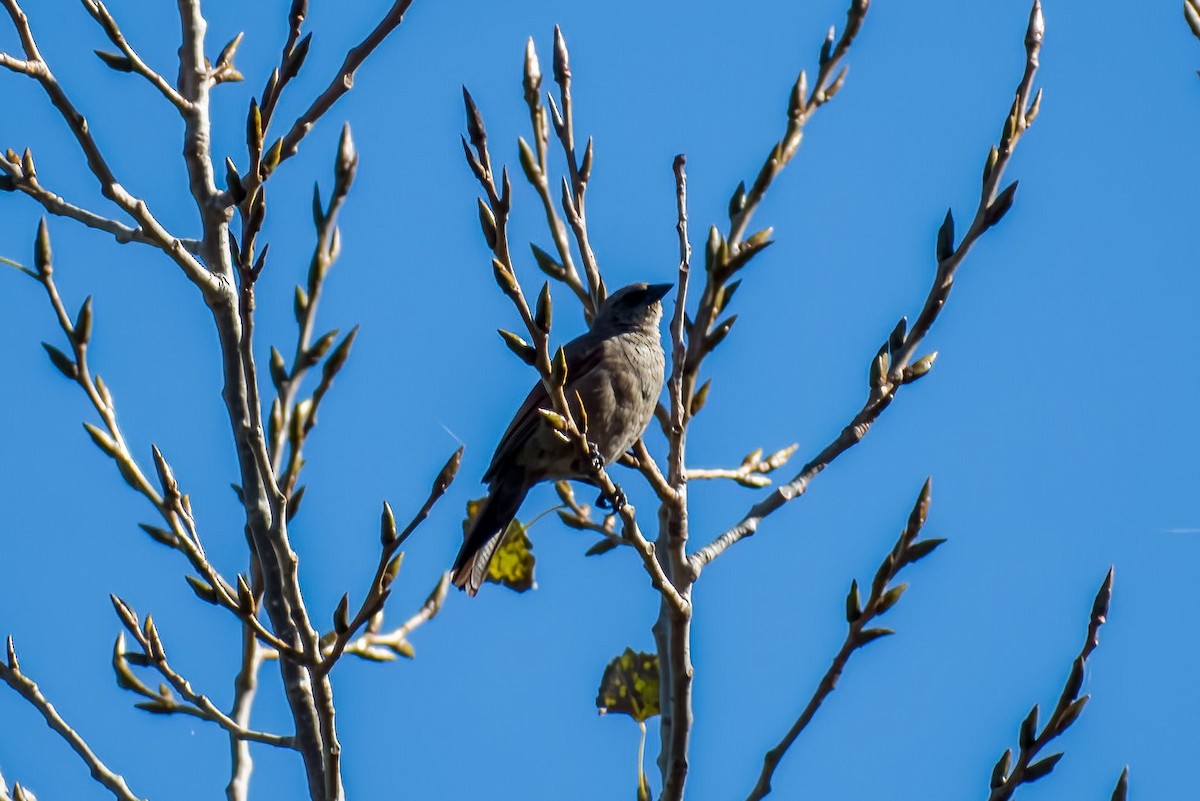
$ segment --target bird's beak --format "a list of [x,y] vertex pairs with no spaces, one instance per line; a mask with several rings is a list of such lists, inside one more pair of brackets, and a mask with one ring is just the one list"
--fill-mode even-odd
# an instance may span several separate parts
[[647,291],[647,301],[652,302],[659,301],[669,292],[674,288],[674,284],[665,283],[661,284],[649,285]]

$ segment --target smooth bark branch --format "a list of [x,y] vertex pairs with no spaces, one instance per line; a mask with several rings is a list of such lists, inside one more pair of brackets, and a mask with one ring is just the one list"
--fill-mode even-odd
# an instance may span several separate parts
[[0,663],[0,678],[30,703],[44,718],[49,726],[74,750],[87,766],[93,778],[112,793],[118,801],[145,801],[134,794],[122,776],[113,772],[91,749],[83,739],[61,716],[32,679],[21,672],[11,637],[7,641],[7,663]]
[[754,534],[762,520],[788,502],[804,494],[810,482],[836,458],[859,442],[904,385],[924,375],[932,365],[932,355],[913,362],[915,352],[945,306],[958,268],[979,238],[1002,218],[1012,201],[1015,183],[1000,192],[1000,182],[1019,138],[1032,123],[1040,106],[1040,91],[1031,98],[1033,81],[1038,67],[1044,27],[1040,2],[1034,1],[1025,35],[1026,57],[1024,71],[998,144],[989,152],[982,183],[980,200],[971,224],[958,246],[953,246],[953,221],[949,213],[939,235],[939,261],[932,284],[919,314],[907,333],[899,328],[903,341],[894,349],[882,350],[877,359],[885,359],[878,373],[879,383],[873,386],[863,407],[837,437],[815,457],[788,483],[779,487],[766,498],[752,507],[738,523],[692,555],[691,562],[697,574],[734,543]]
[[532,37],[527,43],[524,70],[524,96],[530,111],[531,133],[537,153],[522,139],[518,138],[521,164],[527,179],[535,189],[543,206],[549,230],[561,263],[557,268],[552,267],[552,276],[566,284],[575,294],[582,304],[586,322],[590,322],[595,313],[597,305],[580,279],[571,249],[566,226],[560,216],[550,190],[548,163],[549,124],[541,93],[542,75]]
[[103,29],[110,40],[121,52],[128,61],[133,72],[142,76],[182,113],[190,113],[190,105],[166,80],[163,76],[148,66],[139,56],[125,38],[114,18],[101,0],[83,0],[84,7]]
[[[231,291],[211,305],[220,340],[225,385],[223,392],[237,448],[249,537],[263,569],[264,585],[264,604],[276,636],[310,661],[319,653],[316,634],[309,625],[298,581],[298,558],[290,547],[283,517],[284,501],[269,471],[264,472],[260,465],[269,464],[262,428],[253,424],[241,355],[241,326],[236,297]],[[296,723],[297,746],[304,759],[310,796],[314,799],[340,798],[340,793],[330,796],[327,792],[328,765],[322,720],[318,708],[315,684],[306,666],[285,658],[279,661],[285,692]]]
[[686,367],[685,320],[690,274],[691,248],[688,233],[686,158],[681,154],[674,159],[679,257],[676,304],[671,323],[671,371],[667,381],[670,418],[666,480],[673,494],[661,504],[659,545],[665,547],[665,561],[671,581],[685,602],[673,606],[662,603],[656,628],[660,665],[660,708],[663,712],[662,739],[659,765],[663,778],[662,801],[675,801],[683,798],[687,774],[692,722],[692,681],[694,669],[690,659],[691,592],[694,579],[686,553],[688,533],[688,499],[686,457],[686,439],[690,405],[683,386]]
[[145,235],[184,270],[189,279],[204,289],[211,289],[213,285],[212,277],[203,265],[196,260],[180,240],[167,232],[150,212],[145,202],[131,195],[116,178],[91,134],[87,121],[71,102],[40,54],[26,16],[16,0],[0,0],[10,17],[19,35],[27,60],[19,61],[5,54],[0,54],[0,65],[25,74],[36,80],[65,121],[78,143],[86,159],[90,170],[99,182],[102,194],[115,203],[138,222]]
[[1079,695],[1083,685],[1087,660],[1098,645],[1099,630],[1106,621],[1113,590],[1114,569],[1110,567],[1094,599],[1085,640],[1080,652],[1073,662],[1066,682],[1051,714],[1038,734],[1038,708],[1036,704],[1021,727],[1019,750],[1015,765],[1011,763],[1012,750],[1006,750],[993,771],[988,801],[1010,801],[1018,787],[1032,782],[1050,773],[1063,754],[1055,754],[1037,761],[1033,761],[1047,744],[1061,735],[1077,721],[1089,699],[1089,695]]
[[880,565],[872,582],[869,596],[865,604],[861,604],[857,581],[852,582],[846,605],[848,629],[844,642],[801,713],[780,742],[766,754],[760,776],[746,801],[759,801],[772,791],[771,781],[781,760],[813,718],[824,701],[834,690],[852,654],[877,639],[891,635],[893,630],[867,626],[887,612],[899,601],[908,585],[888,586],[904,567],[931,554],[944,540],[917,540],[929,511],[931,482],[927,479],[909,517],[908,523],[890,552]]
[[281,161],[295,155],[299,144],[316,122],[345,94],[353,87],[356,71],[371,54],[401,23],[413,0],[397,0],[365,40],[348,52],[340,69],[328,87],[293,124],[283,139]]
[[[234,700],[229,717],[239,726],[249,729],[252,709],[257,696],[258,674],[264,658],[263,652],[253,631],[244,625],[242,635],[242,659],[234,684]],[[253,761],[248,741],[230,736],[231,764],[231,777],[226,789],[227,801],[248,801],[250,775],[253,770]],[[256,595],[261,592],[261,588],[256,588]]]
[[[26,175],[19,164],[10,162],[5,158],[0,158],[0,168],[12,181],[12,186],[35,200],[50,214],[75,220],[90,228],[111,234],[120,243],[136,242],[158,246],[158,242],[149,237],[141,228],[134,228],[69,202],[41,184],[36,175]],[[185,249],[193,253],[197,252],[199,245],[198,240],[180,240]]]
[[[382,524],[384,542],[371,585],[358,611],[345,628],[337,632],[318,669],[320,675],[328,674],[357,633],[374,617],[381,612],[390,593],[390,587],[396,576],[393,567],[393,562],[403,544],[426,518],[451,485],[459,470],[464,449],[460,447],[445,464],[436,479],[426,500],[407,526],[400,533],[396,532],[390,507],[386,506]],[[437,612],[435,607],[429,616]]]

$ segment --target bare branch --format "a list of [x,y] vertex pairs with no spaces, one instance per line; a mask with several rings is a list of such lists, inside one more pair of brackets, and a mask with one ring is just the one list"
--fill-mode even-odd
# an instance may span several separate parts
[[585,196],[593,160],[592,139],[588,139],[582,162],[578,159],[575,143],[573,103],[570,90],[571,80],[568,51],[560,28],[556,25],[554,36],[553,77],[559,88],[559,99],[561,110],[551,101],[551,119],[567,162],[568,178],[563,181],[561,203],[575,239],[587,279],[592,312],[599,308],[607,293],[602,280],[596,258],[590,243],[586,224]]
[[102,194],[115,203],[138,222],[145,236],[178,264],[192,281],[206,291],[214,288],[213,279],[205,267],[193,257],[183,242],[166,231],[149,210],[145,202],[133,196],[118,182],[91,133],[87,121],[71,102],[39,52],[26,16],[16,0],[0,0],[10,17],[19,35],[27,60],[22,62],[0,53],[0,66],[23,73],[36,80],[65,121],[78,143],[87,161],[89,168],[100,184]]
[[[259,670],[266,656],[253,629],[243,624],[241,663],[234,684],[234,700],[229,717],[242,729],[250,728],[251,711],[257,694]],[[227,801],[247,801],[249,790],[249,781],[254,766],[248,741],[231,735],[230,739],[231,761],[231,777],[226,789]],[[252,592],[257,596],[261,591],[261,576],[252,583]]]
[[113,772],[91,749],[80,735],[62,718],[34,681],[20,670],[12,638],[7,638],[7,663],[0,663],[0,679],[26,699],[44,718],[49,726],[74,750],[87,766],[93,778],[112,793],[118,801],[142,801],[129,787],[122,776]]
[[660,677],[660,707],[663,711],[659,765],[663,778],[662,801],[680,801],[683,797],[688,768],[688,757],[692,724],[692,678],[694,671],[690,658],[691,590],[694,578],[686,553],[688,534],[688,497],[686,459],[686,442],[689,408],[685,386],[686,348],[684,340],[690,272],[691,249],[688,233],[686,158],[681,153],[674,160],[679,258],[676,305],[671,322],[671,371],[667,381],[669,400],[668,452],[666,480],[673,493],[661,505],[658,544],[664,551],[666,569],[683,602],[673,606],[663,603],[655,630],[661,663],[666,662],[666,670]]
[[122,686],[151,700],[136,705],[141,709],[160,714],[185,714],[214,723],[227,731],[233,738],[287,748],[295,748],[295,741],[293,737],[256,731],[243,726],[225,714],[206,696],[194,690],[188,681],[169,664],[159,633],[150,615],[146,617],[144,624],[140,625],[135,611],[125,602],[115,596],[110,597],[122,623],[144,652],[137,655],[139,660],[154,668],[182,697],[182,703],[164,686],[155,692],[139,681],[133,680],[123,636],[119,637],[114,652],[114,661]]
[[413,0],[396,0],[378,24],[362,42],[348,52],[337,74],[322,94],[296,119],[288,132],[283,138],[280,160],[285,160],[296,154],[300,142],[312,127],[334,104],[343,95],[353,87],[356,71],[371,54],[401,23],[406,12]]
[[[435,480],[426,501],[404,530],[397,534],[390,506],[385,503],[381,529],[382,549],[373,581],[363,602],[353,619],[339,623],[335,618],[335,632],[319,667],[319,672],[322,676],[331,670],[359,630],[381,611],[390,593],[390,588],[397,575],[402,554],[396,554],[402,545],[428,515],[452,483],[460,467],[463,451],[461,446],[445,464]],[[425,619],[431,618],[442,603],[438,600]]]
[[745,457],[739,467],[731,469],[725,468],[708,469],[690,468],[686,471],[688,480],[705,480],[728,479],[748,488],[760,488],[768,486],[771,482],[767,475],[785,464],[790,457],[798,449],[798,444],[792,444],[771,454],[764,459],[761,447],[752,452]]
[[759,801],[772,791],[771,780],[782,758],[811,721],[826,698],[836,689],[837,684],[852,654],[874,640],[893,634],[893,630],[866,626],[894,606],[907,588],[907,584],[887,587],[903,567],[927,556],[944,541],[936,539],[917,541],[929,508],[930,484],[927,480],[919,496],[905,528],[891,551],[880,565],[872,583],[869,597],[865,605],[861,604],[857,580],[853,581],[846,601],[847,635],[841,647],[801,713],[780,742],[766,754],[758,780],[747,801]]
[[[1083,684],[1087,660],[1098,644],[1099,629],[1105,623],[1112,594],[1114,570],[1110,568],[1095,597],[1084,644],[1075,660],[1057,703],[1041,732],[1037,734],[1038,720],[1038,706],[1034,706],[1020,728],[1018,754],[1016,764],[1012,764],[1012,749],[1005,751],[993,769],[988,801],[1008,801],[1019,786],[1033,782],[1049,774],[1063,755],[1058,753],[1033,762],[1047,744],[1064,733],[1080,716],[1090,697],[1079,694]],[[1117,786],[1123,796],[1122,782]]]
[[148,66],[138,55],[125,38],[117,23],[101,0],[83,0],[84,7],[102,28],[110,40],[122,53],[128,64],[128,70],[140,75],[152,84],[172,105],[185,114],[190,112],[190,105],[166,80],[163,76]]
[[[297,286],[295,292],[295,314],[298,326],[296,345],[290,368],[284,368],[282,358],[273,354],[272,379],[277,388],[277,397],[272,406],[271,457],[272,466],[286,495],[291,497],[302,465],[302,448],[316,420],[317,410],[334,377],[344,364],[355,337],[355,328],[336,348],[332,348],[337,331],[329,332],[313,343],[317,312],[327,276],[340,253],[339,215],[353,183],[357,168],[358,158],[348,124],[343,130],[335,163],[333,188],[327,206],[321,207],[319,186],[314,186],[314,221],[317,237],[310,263],[305,287]],[[320,383],[309,405],[297,405],[298,393],[307,372],[317,364],[328,354]],[[289,461],[283,462],[285,449],[290,444]]]
[[418,611],[405,621],[402,625],[391,631],[384,633],[372,630],[377,624],[382,625],[382,612],[377,613],[371,620],[366,630],[347,645],[343,653],[355,655],[365,659],[376,661],[387,661],[393,659],[398,655],[410,658],[415,654],[408,637],[413,631],[434,618],[442,607],[450,585],[450,572],[445,572]]
[[552,277],[565,283],[575,294],[582,304],[586,320],[590,322],[596,311],[596,305],[587,289],[582,284],[573,257],[566,227],[558,213],[558,206],[552,195],[549,179],[548,158],[549,126],[541,92],[542,76],[533,40],[530,38],[527,43],[524,68],[524,96],[530,111],[531,134],[536,152],[524,139],[518,138],[521,165],[528,181],[535,189],[541,201],[560,263],[555,263],[550,256],[534,246],[534,255],[540,269]]
[[[158,247],[158,243],[152,239],[140,228],[134,228],[69,202],[41,184],[36,174],[26,175],[18,162],[11,162],[6,158],[0,156],[0,169],[9,177],[13,189],[23,192],[41,205],[48,213],[72,219],[94,229],[113,235],[118,243],[138,242]],[[179,241],[189,253],[198,253],[199,241],[185,239]]]
[[997,193],[1000,180],[1020,136],[1032,123],[1040,103],[1040,94],[1030,97],[1044,30],[1040,2],[1034,1],[1026,33],[1026,60],[1024,72],[998,144],[990,150],[983,176],[980,201],[972,224],[957,247],[953,246],[953,220],[949,213],[938,235],[938,264],[933,283],[917,319],[907,331],[903,319],[873,360],[868,398],[860,410],[835,440],[804,466],[796,476],[750,509],[738,523],[691,556],[691,562],[697,574],[731,545],[754,533],[761,521],[786,503],[804,494],[810,482],[835,459],[862,439],[878,417],[891,404],[901,387],[922,377],[932,366],[936,353],[914,360],[915,353],[945,305],[957,270],[976,241],[992,226],[998,222],[1011,204],[1015,183]]

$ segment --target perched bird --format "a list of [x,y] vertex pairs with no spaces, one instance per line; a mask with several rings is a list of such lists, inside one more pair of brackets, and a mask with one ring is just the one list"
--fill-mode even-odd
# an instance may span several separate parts
[[[586,436],[605,466],[617,460],[636,442],[652,419],[664,382],[664,358],[659,329],[663,309],[660,301],[673,285],[634,283],[611,294],[600,307],[589,331],[564,346],[567,365],[565,394],[577,424],[586,420]],[[488,486],[488,494],[470,525],[452,569],[452,583],[474,596],[484,581],[489,564],[506,531],[530,489],[541,481],[571,479],[588,481],[591,467],[582,461],[576,445],[563,442],[538,412],[538,408],[553,408],[546,389],[540,380],[532,389],[502,437],[483,480]]]

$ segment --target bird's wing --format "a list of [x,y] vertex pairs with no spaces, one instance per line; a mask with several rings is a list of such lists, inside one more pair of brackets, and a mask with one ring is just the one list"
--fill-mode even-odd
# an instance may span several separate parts
[[[541,416],[538,412],[539,408],[553,408],[543,383],[539,380],[531,390],[503,435],[483,479],[485,483],[491,482],[517,454],[534,433],[541,422]],[[567,375],[568,387],[590,371],[602,361],[605,339],[588,332],[571,341],[564,347],[567,363]]]

